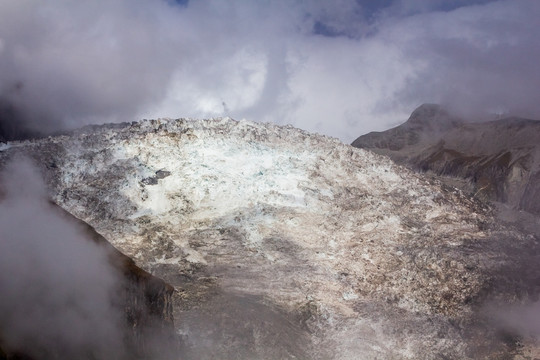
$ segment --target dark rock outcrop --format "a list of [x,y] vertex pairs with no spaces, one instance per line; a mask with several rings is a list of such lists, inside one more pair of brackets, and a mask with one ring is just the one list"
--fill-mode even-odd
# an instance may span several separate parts
[[54,204],[57,211],[61,212],[64,217],[79,224],[84,230],[90,240],[107,249],[111,265],[122,275],[122,288],[118,298],[119,305],[124,310],[126,323],[129,330],[126,338],[128,348],[133,350],[135,356],[145,357],[152,356],[166,355],[173,351],[175,346],[174,323],[172,304],[173,287],[161,279],[154,276],[137,266],[133,260],[119,251],[113,246],[91,226]]
[[[112,245],[90,225],[74,216],[51,201],[51,211],[56,212],[63,218],[79,227],[87,240],[95,243],[106,251],[110,265],[118,273],[120,281],[113,299],[115,305],[124,315],[124,341],[126,358],[133,359],[168,359],[178,351],[178,339],[175,334],[172,304],[173,287],[137,266],[133,260],[119,251]],[[25,349],[7,349],[0,340],[0,360],[7,359],[13,360],[34,359],[26,354]]]
[[397,162],[425,172],[431,171],[438,175],[454,178],[452,185],[456,185],[481,198],[503,202],[515,209],[527,211],[536,214],[540,214],[540,121],[517,118],[507,118],[486,122],[468,122],[452,114],[440,106],[431,104],[425,104],[416,109],[404,124],[384,132],[373,132],[359,137],[351,144],[356,147],[366,149],[388,156]]

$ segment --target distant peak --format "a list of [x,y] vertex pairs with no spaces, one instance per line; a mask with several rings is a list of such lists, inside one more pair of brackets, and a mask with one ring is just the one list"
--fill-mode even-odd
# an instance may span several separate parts
[[411,115],[409,120],[421,120],[436,117],[440,115],[448,115],[448,111],[440,105],[436,104],[427,103],[421,105],[414,110]]
[[413,111],[407,122],[408,124],[415,125],[427,126],[432,128],[435,127],[439,129],[445,129],[450,128],[462,123],[463,120],[450,112],[444,107],[438,104],[422,104]]

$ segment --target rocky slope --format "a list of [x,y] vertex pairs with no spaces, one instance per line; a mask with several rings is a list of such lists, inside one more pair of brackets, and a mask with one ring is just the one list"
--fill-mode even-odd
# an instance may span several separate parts
[[157,359],[169,359],[171,355],[176,352],[179,342],[174,332],[174,319],[172,307],[172,297],[174,288],[159,278],[138,267],[132,259],[122,253],[113,246],[91,226],[54,204],[54,210],[59,212],[64,218],[80,227],[91,241],[106,249],[110,263],[121,276],[121,281],[115,298],[124,314],[128,332],[125,339],[132,359],[144,359],[148,358]]
[[[114,292],[111,305],[121,316],[121,322],[117,330],[124,343],[114,344],[124,349],[114,349],[115,358],[120,359],[168,359],[178,350],[179,340],[175,334],[172,310],[172,300],[173,288],[162,280],[152,275],[135,265],[134,261],[115,248],[89,225],[51,202],[46,209],[67,223],[73,225],[83,237],[83,241],[95,243],[106,255],[107,261],[118,280],[112,289]],[[104,357],[100,356],[98,351],[89,351],[86,346],[88,342],[82,341],[77,344],[66,344],[63,337],[58,337],[54,343],[29,336],[25,339],[22,338],[22,330],[15,331],[13,322],[9,322],[10,326],[6,327],[4,310],[7,297],[15,294],[5,290],[13,287],[5,286],[6,276],[25,279],[25,275],[21,276],[16,273],[0,275],[0,286],[4,300],[2,304],[0,331],[0,359],[93,359],[110,358],[111,352],[107,350]],[[42,321],[33,307],[25,305],[26,309],[25,319],[19,318],[20,322],[30,321],[36,327]],[[75,304],[74,307],[67,305],[61,311],[65,313],[83,311],[79,306],[78,300],[65,299],[65,304]],[[13,299],[21,304],[32,302],[49,301],[46,294],[45,298],[27,299]],[[58,297],[62,297],[66,286],[57,285],[59,292]],[[25,285],[31,287],[42,287],[47,285],[37,283]],[[75,329],[62,329],[59,333],[76,332]],[[47,310],[53,312],[58,310],[50,303]],[[49,279],[51,283],[62,282],[62,278]],[[104,322],[113,321],[112,318],[99,319]],[[58,254],[59,263],[62,263],[62,254]],[[46,291],[54,291],[54,287],[47,287]],[[38,263],[42,260],[35,257],[34,262]],[[90,305],[100,307],[99,303]],[[100,273],[102,269],[93,269]],[[66,322],[60,326],[69,326]],[[71,239],[72,242],[80,239]],[[36,269],[41,265],[36,264]],[[42,331],[46,331],[45,325]]]
[[56,203],[88,223],[141,266],[175,286],[174,305],[176,331],[183,336],[182,359],[448,359],[511,358],[530,350],[527,340],[501,325],[486,304],[500,312],[503,304],[525,302],[539,293],[535,264],[539,253],[536,237],[495,223],[490,208],[457,190],[429,180],[368,151],[347,146],[334,139],[310,134],[294,128],[221,119],[196,121],[161,119],[121,125],[86,128],[73,134],[32,141],[10,143],[1,148],[0,160],[23,152],[40,163]]
[[508,118],[485,122],[469,122],[453,115],[438,105],[426,104],[415,110],[407,122],[397,127],[384,132],[367,134],[359,137],[351,144],[356,147],[369,149],[380,154],[387,155],[400,164],[405,164],[422,171],[429,171],[459,180],[454,183],[471,193],[486,199],[502,202],[514,209],[523,210],[540,215],[540,121],[515,118]]

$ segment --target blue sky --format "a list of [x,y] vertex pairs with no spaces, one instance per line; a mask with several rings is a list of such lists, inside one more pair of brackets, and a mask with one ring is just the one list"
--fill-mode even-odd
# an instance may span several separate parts
[[270,1],[224,0],[98,0],[87,2],[72,0],[21,0],[0,2],[0,102],[11,104],[21,111],[31,126],[48,129],[85,124],[162,117],[217,117],[221,116],[293,125],[307,130],[338,137],[347,143],[365,132],[387,129],[405,120],[414,108],[425,102],[441,103],[471,117],[480,117],[487,113],[512,114],[540,119],[537,95],[540,90],[540,71],[536,61],[540,56],[540,1],[530,0],[468,1],[419,0],[369,1],[347,0],[276,0]]

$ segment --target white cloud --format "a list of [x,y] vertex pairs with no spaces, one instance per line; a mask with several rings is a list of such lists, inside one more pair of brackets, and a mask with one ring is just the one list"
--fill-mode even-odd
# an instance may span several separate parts
[[233,53],[228,56],[224,56],[204,64],[205,66],[195,71],[190,67],[182,67],[174,72],[166,98],[159,104],[146,112],[146,117],[152,117],[156,112],[162,116],[173,117],[178,116],[209,117],[225,115],[230,107],[236,111],[242,111],[254,106],[261,96],[267,77],[267,59],[261,51],[244,48]]
[[0,95],[23,109],[35,123],[44,118],[76,124],[89,121],[132,120],[139,117],[179,116],[200,117],[227,115],[237,118],[292,124],[313,131],[336,136],[348,142],[364,132],[384,129],[403,121],[414,108],[424,102],[443,102],[466,110],[487,111],[495,109],[540,118],[540,110],[535,96],[540,86],[540,73],[535,60],[540,54],[538,31],[540,3],[526,0],[497,1],[469,6],[469,2],[455,0],[451,11],[438,11],[449,2],[395,1],[390,7],[376,11],[354,0],[340,0],[340,6],[331,6],[321,1],[244,1],[192,0],[184,7],[161,1],[100,0],[91,2],[22,0],[0,4],[0,31],[4,44],[0,57]]

